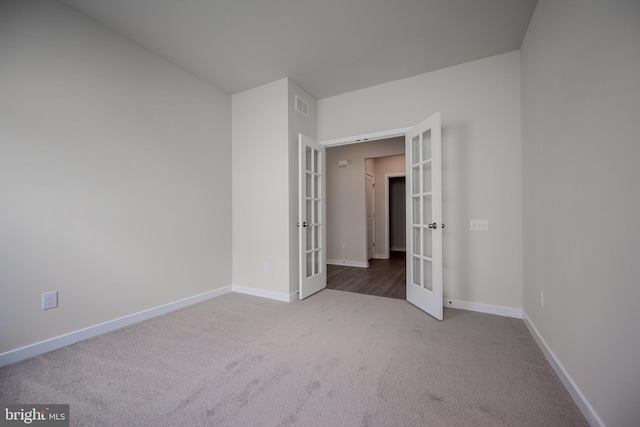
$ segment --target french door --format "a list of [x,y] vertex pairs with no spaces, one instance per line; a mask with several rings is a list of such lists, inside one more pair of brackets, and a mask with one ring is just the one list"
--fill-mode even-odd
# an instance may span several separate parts
[[443,319],[442,231],[445,226],[442,222],[441,165],[441,120],[440,113],[436,113],[406,133],[406,152],[407,230],[407,275],[406,288],[407,300],[439,320]]
[[325,288],[327,284],[325,243],[326,239],[325,219],[326,215],[325,162],[325,147],[305,135],[299,134],[299,214],[298,219],[299,241],[299,298],[303,299]]

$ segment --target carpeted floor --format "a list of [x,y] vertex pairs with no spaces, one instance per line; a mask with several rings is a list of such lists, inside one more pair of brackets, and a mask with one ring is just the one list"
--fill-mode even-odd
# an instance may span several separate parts
[[306,300],[286,303],[232,293],[0,369],[0,402],[25,404],[44,403],[70,403],[71,426],[536,426],[583,426],[587,423],[535,343],[521,320],[445,308],[445,321],[438,322],[405,301],[326,289]]

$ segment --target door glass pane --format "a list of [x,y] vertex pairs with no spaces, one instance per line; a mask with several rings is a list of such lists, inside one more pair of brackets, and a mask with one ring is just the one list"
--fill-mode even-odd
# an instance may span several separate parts
[[417,225],[421,224],[420,223],[421,218],[420,211],[420,196],[414,196],[416,197],[412,197],[412,224]]
[[317,224],[321,222],[320,213],[320,207],[321,201],[314,201],[314,211],[313,220],[314,224]]
[[313,162],[313,172],[315,173],[319,173],[320,169],[319,170],[320,160],[321,153],[317,152],[319,151],[314,151]]
[[320,227],[318,226],[313,226],[313,232],[314,244],[313,248],[315,249],[319,249],[321,245],[320,238],[320,232],[319,234]]
[[413,254],[417,254],[417,255],[421,254],[421,228],[419,227],[413,227],[412,231],[413,239]]
[[430,192],[432,191],[431,168],[431,162],[429,162],[422,165],[423,169],[422,176],[422,181],[423,183],[422,188],[422,192],[425,193]]
[[430,129],[422,133],[422,162],[431,158],[431,129]]
[[304,221],[310,222],[312,221],[313,209],[313,200],[309,198],[306,201],[306,210],[303,214],[305,216],[301,219]]
[[305,229],[306,239],[306,250],[312,250],[314,247],[312,228],[311,226],[307,226]]
[[312,253],[311,251],[306,253],[306,276],[304,277],[311,277],[313,274],[313,269],[312,271],[313,265],[313,251]]
[[306,159],[305,170],[310,171],[311,171],[312,167],[312,159],[313,153],[312,155],[313,150],[309,147],[306,147],[306,150],[305,155]]
[[421,259],[417,257],[413,257],[412,260],[412,272],[413,270],[412,279],[412,283],[417,284],[415,285],[421,286],[421,265],[422,267]]
[[432,229],[427,228],[423,228],[423,245],[424,243],[422,254],[423,255],[430,258],[433,256],[432,249],[432,239],[433,237],[432,232],[433,234]]
[[320,272],[320,251],[316,251],[315,253],[314,251],[314,274],[319,274]]
[[424,279],[423,287],[428,290],[432,291],[432,261],[426,260],[422,260]]
[[320,191],[319,193],[320,187],[320,175],[314,175],[313,180],[314,178],[314,190],[313,197],[315,198],[319,198],[320,196]]
[[430,195],[426,195],[421,198],[423,207],[422,212],[422,224],[427,225],[431,223],[432,217],[432,199]]
[[412,163],[414,164],[418,162],[420,158],[420,147],[419,136],[417,136],[412,139],[411,147],[412,153]]
[[420,166],[418,165],[414,167],[412,167],[412,172],[411,170],[412,176],[412,194],[419,194],[421,193],[420,188]]
[[313,175],[309,172],[308,173],[307,171],[305,180],[306,194],[307,197],[313,197],[312,188],[313,179]]

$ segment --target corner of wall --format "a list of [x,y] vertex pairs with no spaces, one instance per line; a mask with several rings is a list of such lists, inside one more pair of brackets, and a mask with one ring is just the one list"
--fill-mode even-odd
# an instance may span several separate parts
[[[317,139],[317,104],[315,98],[290,79],[288,79],[288,115],[289,149],[288,153],[289,163],[289,211],[288,215],[289,221],[289,293],[298,293],[299,281],[299,231],[295,224],[298,220],[299,200],[298,188],[299,180],[298,135],[301,133],[315,140]],[[296,96],[301,98],[308,106],[307,116],[296,110]]]

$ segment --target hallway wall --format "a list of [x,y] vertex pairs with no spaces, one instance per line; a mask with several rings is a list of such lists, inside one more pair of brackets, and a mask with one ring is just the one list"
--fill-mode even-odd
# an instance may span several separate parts
[[[332,263],[365,267],[367,263],[366,238],[365,183],[365,158],[404,154],[404,138],[398,138],[332,147],[327,148],[327,259]],[[338,160],[345,160],[349,162],[347,167],[338,167]],[[376,194],[378,185],[376,180]],[[376,195],[376,201],[380,198]]]

